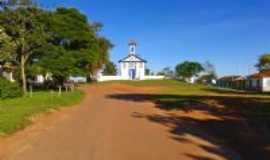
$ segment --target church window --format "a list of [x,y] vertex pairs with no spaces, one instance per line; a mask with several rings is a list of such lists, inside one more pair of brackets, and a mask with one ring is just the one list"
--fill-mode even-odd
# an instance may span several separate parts
[[130,62],[129,64],[129,68],[135,68],[135,63],[134,62]]

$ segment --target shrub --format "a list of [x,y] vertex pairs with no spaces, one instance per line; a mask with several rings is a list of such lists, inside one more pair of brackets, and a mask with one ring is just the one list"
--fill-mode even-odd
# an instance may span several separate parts
[[22,91],[18,84],[14,82],[11,82],[3,78],[0,78],[0,97],[1,99],[14,98],[19,97],[23,95]]

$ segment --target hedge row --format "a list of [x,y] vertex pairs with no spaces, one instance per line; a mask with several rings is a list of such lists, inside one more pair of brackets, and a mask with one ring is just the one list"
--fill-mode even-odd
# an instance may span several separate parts
[[15,82],[11,82],[3,78],[0,78],[0,99],[14,98],[22,96],[23,94],[22,90],[19,85]]

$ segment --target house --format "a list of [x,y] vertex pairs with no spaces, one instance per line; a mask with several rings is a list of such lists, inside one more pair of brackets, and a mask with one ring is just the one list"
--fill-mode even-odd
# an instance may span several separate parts
[[158,76],[154,75],[150,76],[149,75],[145,75],[145,72],[147,61],[139,56],[137,53],[136,48],[137,50],[137,44],[135,41],[131,40],[128,45],[129,47],[129,52],[127,56],[120,60],[119,59],[120,70],[119,75],[111,76],[106,76],[102,75],[102,70],[98,72],[97,77],[97,81],[102,81],[121,80],[143,80],[160,79],[164,79],[164,76]]
[[265,92],[270,92],[270,70],[265,70],[249,76],[247,77],[246,86],[247,89],[250,90],[260,91]]
[[229,76],[225,76],[218,79],[216,83],[217,86],[223,88],[228,88],[235,89],[244,90],[246,87],[246,78],[240,75],[233,75]]
[[15,69],[14,65],[11,63],[4,63],[6,64],[1,63],[0,66],[0,76],[1,76],[12,82],[16,81],[14,79],[13,73]]

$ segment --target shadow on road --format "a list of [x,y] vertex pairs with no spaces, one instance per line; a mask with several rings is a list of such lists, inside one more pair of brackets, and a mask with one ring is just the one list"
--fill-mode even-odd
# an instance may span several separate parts
[[[256,160],[254,159],[266,160],[270,159],[270,111],[270,99],[254,98],[230,96],[199,96],[155,94],[114,94],[108,96],[108,98],[126,101],[142,102],[149,101],[155,103],[156,107],[166,111],[173,110],[179,110],[184,112],[184,114],[177,114],[173,115],[168,113],[164,115],[157,114],[153,115],[148,115],[144,113],[133,113],[132,116],[138,118],[145,118],[150,121],[170,127],[171,138],[177,141],[184,142],[188,141],[183,136],[188,134],[195,136],[207,141],[218,146],[225,146],[240,155],[242,159],[249,160]],[[234,157],[232,153],[223,148],[212,147],[201,145],[200,147],[206,151],[223,157],[227,159],[240,159]],[[198,111],[217,118],[204,118],[196,116],[185,116],[185,112],[187,114],[194,111]],[[185,155],[196,160],[213,160],[208,157],[202,157],[195,155],[187,154]]]

